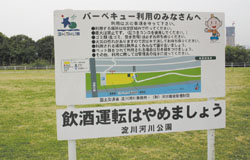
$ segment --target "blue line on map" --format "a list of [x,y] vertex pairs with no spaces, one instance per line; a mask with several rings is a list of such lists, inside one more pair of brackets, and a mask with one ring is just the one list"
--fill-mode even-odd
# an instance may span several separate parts
[[[98,93],[98,97],[110,97],[121,96],[125,96],[144,95],[150,95],[165,94],[184,93],[190,93],[201,92],[201,82],[199,81],[197,82],[190,83],[184,84],[178,84],[166,86],[157,87],[153,88],[147,88],[138,90],[124,91],[118,91],[114,93],[110,94],[110,92],[100,92]],[[92,96],[91,92],[87,92],[86,98],[92,98]]]

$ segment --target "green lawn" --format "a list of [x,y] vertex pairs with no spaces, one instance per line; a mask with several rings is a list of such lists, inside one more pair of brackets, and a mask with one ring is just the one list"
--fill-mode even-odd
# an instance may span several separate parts
[[[56,109],[65,107],[55,105],[55,92],[54,71],[0,71],[0,160],[23,159],[27,159],[38,160],[42,159],[61,160],[67,159],[67,141],[57,141],[56,126]],[[189,131],[184,132],[138,136],[119,137],[82,140],[77,140],[77,155],[78,159],[95,160],[115,160],[119,159],[150,160],[170,160],[174,159],[181,160],[201,160],[206,159],[207,153],[207,140],[206,131]],[[226,99],[227,103],[226,124],[226,128],[216,130],[216,159],[222,160],[226,160],[230,159],[234,160],[239,159],[245,160],[250,159],[250,68],[226,68]],[[105,106],[103,105],[78,106],[84,107]]]

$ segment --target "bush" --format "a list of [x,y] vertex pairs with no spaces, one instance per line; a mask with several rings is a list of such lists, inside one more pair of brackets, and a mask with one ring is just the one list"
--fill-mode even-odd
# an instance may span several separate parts
[[46,60],[42,59],[39,59],[37,60],[33,63],[29,64],[32,66],[38,66],[36,67],[42,66],[46,66],[50,65],[50,62]]

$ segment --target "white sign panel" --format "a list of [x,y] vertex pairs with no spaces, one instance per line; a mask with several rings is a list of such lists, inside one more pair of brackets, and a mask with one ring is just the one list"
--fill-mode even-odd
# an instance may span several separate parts
[[180,103],[162,104],[154,104],[139,106],[102,107],[70,109],[61,109],[57,110],[57,132],[58,140],[65,140],[82,139],[104,137],[110,137],[123,136],[136,135],[160,133],[185,131],[196,130],[203,130],[210,129],[225,128],[225,100],[221,101],[201,102]]
[[56,83],[56,101],[57,105],[68,105],[121,102],[142,101],[148,101],[168,99],[173,99],[215,97],[225,97],[225,39],[224,29],[225,22],[223,13],[174,12],[140,11],[90,11],[68,10],[61,10],[55,11],[54,16]]

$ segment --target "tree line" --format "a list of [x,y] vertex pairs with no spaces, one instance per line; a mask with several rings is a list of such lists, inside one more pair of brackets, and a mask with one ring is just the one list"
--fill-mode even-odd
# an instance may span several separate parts
[[250,63],[250,49],[247,49],[246,47],[239,45],[235,46],[226,46],[225,52],[226,54],[226,63]]
[[[2,33],[0,31],[0,66],[15,65],[31,64],[40,65],[38,64],[45,65],[53,65],[54,63],[54,37],[50,35],[42,38],[36,41],[33,40],[29,37],[25,35],[16,35],[9,38]],[[248,49],[243,46],[237,45],[239,46],[226,46],[225,50],[226,54],[226,63],[239,63],[250,62],[250,49]]]
[[15,65],[32,64],[42,64],[42,63],[47,65],[50,64],[54,64],[54,40],[53,36],[49,35],[42,38],[36,41],[33,40],[29,37],[25,35],[16,35],[9,38],[2,33],[0,31],[0,66]]

